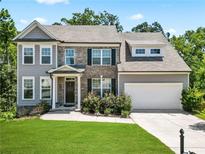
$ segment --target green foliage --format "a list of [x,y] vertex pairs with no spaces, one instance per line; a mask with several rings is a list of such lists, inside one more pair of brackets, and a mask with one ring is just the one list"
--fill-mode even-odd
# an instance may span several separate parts
[[82,105],[82,111],[86,113],[88,112],[91,113],[96,113],[101,112],[99,113],[107,115],[112,114],[119,115],[124,113],[126,111],[128,112],[128,116],[131,110],[131,100],[129,96],[123,95],[120,96],[116,96],[111,93],[106,93],[103,98],[100,99],[99,97],[91,93],[90,92],[86,98],[84,98]]
[[92,93],[89,93],[87,97],[84,98],[82,105],[82,109],[83,111],[89,109],[89,112],[92,113],[98,113],[100,108],[100,102],[101,104],[100,99],[100,98]]
[[124,109],[121,113],[121,117],[126,118],[129,116],[130,112],[128,111],[124,111]]
[[164,36],[165,34],[165,33],[161,25],[159,24],[161,23],[155,22],[151,24],[146,23],[148,22],[144,22],[140,24],[135,27],[132,28],[132,32],[162,32],[163,34]]
[[192,71],[190,74],[190,86],[193,87],[197,88],[203,91],[205,91],[205,55],[202,51],[202,48],[205,47],[205,28],[199,28],[195,31],[186,31],[185,34],[178,37],[174,36],[173,37],[171,40],[171,42],[180,55],[182,57],[192,70]]
[[[118,31],[122,31],[123,29],[122,25],[120,25],[119,18],[117,16],[107,12],[108,11],[99,12],[101,13],[97,14],[92,10],[86,7],[83,13],[73,13],[73,14],[72,18],[68,19],[66,18],[62,18],[61,21],[63,23],[73,25],[115,25]],[[53,24],[58,25],[61,23],[56,22]]]
[[16,116],[16,109],[13,105],[12,109],[11,107],[9,111],[4,111],[3,113],[0,109],[0,120],[11,120],[15,118]]
[[204,93],[203,93],[196,88],[190,88],[188,89],[183,91],[182,94],[182,102],[183,108],[185,111],[192,112],[197,111],[201,111],[203,110],[205,106],[203,105],[205,105],[203,99]]
[[2,115],[3,113],[4,117],[6,117],[10,118],[13,114],[15,117],[15,110],[14,110],[16,102],[16,47],[13,43],[12,40],[16,34],[16,31],[15,24],[9,13],[7,9],[1,9],[0,14],[0,109]]
[[51,107],[50,106],[47,102],[43,101],[39,103],[32,109],[32,111],[28,114],[31,115],[36,115],[40,114],[40,115],[45,113],[49,111]]

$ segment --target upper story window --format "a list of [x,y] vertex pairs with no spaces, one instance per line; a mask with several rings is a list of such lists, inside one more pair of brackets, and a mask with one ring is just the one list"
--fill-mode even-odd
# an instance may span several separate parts
[[49,47],[42,47],[41,50],[41,64],[52,64],[52,57],[51,48]]
[[111,63],[111,49],[92,49],[92,64],[95,65],[110,65]]
[[155,54],[159,55],[161,53],[160,50],[161,49],[150,49],[150,54],[154,54],[157,55]]
[[73,65],[74,63],[75,50],[73,49],[66,49],[65,54],[65,64],[69,65]]
[[34,58],[34,48],[32,47],[24,47],[23,50],[23,64],[34,64],[35,59]]
[[145,53],[145,49],[136,49],[135,52],[136,55],[144,55]]
[[40,80],[40,98],[43,99],[51,99],[51,79],[48,77],[41,77]]
[[23,88],[22,86],[23,92],[23,99],[26,100],[33,100],[34,98],[34,77],[24,77],[22,78],[23,80],[22,84]]

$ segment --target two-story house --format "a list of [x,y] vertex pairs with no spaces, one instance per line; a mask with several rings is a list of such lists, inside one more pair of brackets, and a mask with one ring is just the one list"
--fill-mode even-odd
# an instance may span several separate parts
[[180,99],[182,89],[188,87],[189,83],[189,75],[190,69],[161,33],[118,33],[115,26],[82,26],[60,25],[42,25],[35,20],[13,39],[17,44],[17,106],[19,110],[23,107],[31,107],[43,100],[51,104],[53,109],[58,108],[63,108],[73,106],[80,110],[81,103],[83,99],[89,92],[93,92],[102,97],[105,92],[112,92],[116,94],[124,93],[131,96],[133,109],[181,109]]

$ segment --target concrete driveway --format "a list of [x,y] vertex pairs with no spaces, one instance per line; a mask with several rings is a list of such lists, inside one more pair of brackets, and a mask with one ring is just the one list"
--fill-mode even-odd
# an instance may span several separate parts
[[138,111],[131,113],[131,117],[135,123],[136,123],[140,126],[159,139],[174,151],[174,152],[179,153],[180,149],[179,144],[180,146],[179,131],[182,127],[183,128],[185,132],[185,152],[190,151],[194,152],[198,154],[205,154],[205,121],[199,119],[191,115],[181,111],[149,111],[151,110],[144,111],[140,110],[142,111]]

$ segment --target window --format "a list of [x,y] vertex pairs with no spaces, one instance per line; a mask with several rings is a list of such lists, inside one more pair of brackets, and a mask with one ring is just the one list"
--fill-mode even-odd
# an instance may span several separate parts
[[141,54],[139,55],[144,55],[145,53],[145,49],[136,49],[135,52],[136,55]]
[[101,96],[101,82],[100,78],[96,78],[92,79],[92,92],[97,95],[100,96]]
[[74,64],[74,49],[66,49],[65,56],[65,62],[67,65],[71,65]]
[[151,49],[150,52],[152,54],[160,54],[160,49]]
[[[111,92],[111,79],[109,78],[102,78],[102,81],[101,78],[93,78],[92,81],[92,92],[97,95],[102,97],[105,93],[107,93]],[[102,83],[102,88],[101,85],[101,81]]]
[[92,52],[92,64],[95,65],[110,65],[111,63],[111,49],[93,49]]
[[34,52],[32,47],[27,47],[23,48],[23,64],[34,64]]
[[102,52],[102,64],[105,65],[110,65],[111,63],[111,50],[109,49],[103,49]]
[[42,49],[41,47],[41,64],[51,64],[51,48],[47,48],[43,47]]
[[101,63],[101,50],[99,49],[93,49],[92,52],[92,63],[95,65],[100,65]]
[[34,77],[23,77],[23,82],[22,83],[23,89],[22,87],[23,91],[23,99],[26,100],[30,100],[34,99]]
[[50,99],[51,97],[51,79],[48,77],[41,77],[40,80],[40,98],[43,99]]

